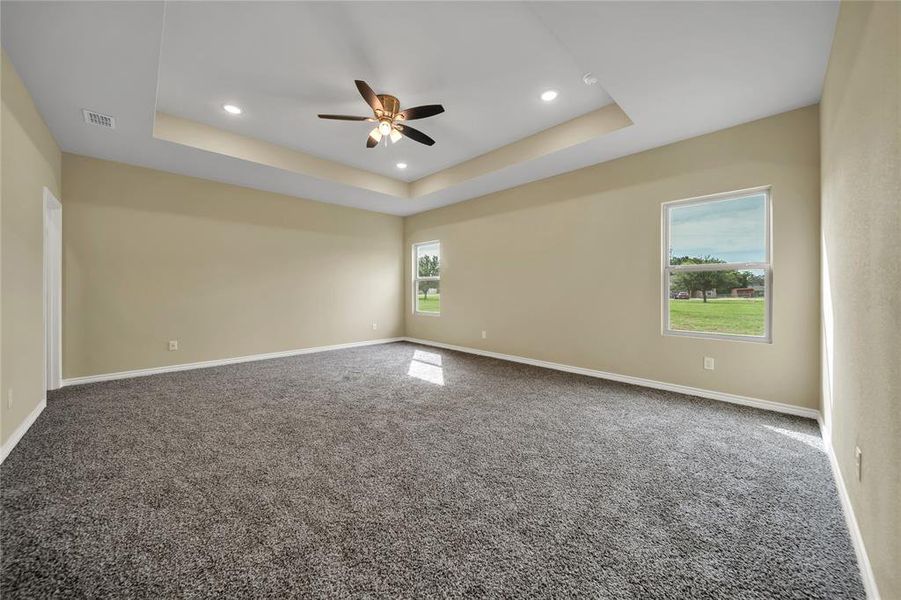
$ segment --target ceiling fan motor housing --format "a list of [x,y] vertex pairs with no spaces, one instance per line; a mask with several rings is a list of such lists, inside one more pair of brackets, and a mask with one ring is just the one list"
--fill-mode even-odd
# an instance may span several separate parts
[[377,96],[384,110],[383,116],[393,120],[400,110],[400,104],[398,98],[394,96],[385,94],[381,94]]

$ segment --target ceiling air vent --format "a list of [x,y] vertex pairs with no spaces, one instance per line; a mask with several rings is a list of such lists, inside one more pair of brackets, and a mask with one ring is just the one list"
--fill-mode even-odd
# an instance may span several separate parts
[[89,124],[111,129],[115,129],[115,118],[110,116],[89,110],[83,109],[84,121]]

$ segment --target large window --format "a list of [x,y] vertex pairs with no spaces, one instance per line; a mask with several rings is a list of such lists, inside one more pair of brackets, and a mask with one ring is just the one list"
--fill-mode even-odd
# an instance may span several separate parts
[[413,245],[413,297],[414,313],[436,316],[440,314],[440,242],[432,241]]
[[663,243],[664,253],[663,276],[663,329],[665,334],[723,338],[767,342],[771,340],[771,308],[770,193],[768,187],[689,200],[664,203],[663,208]]

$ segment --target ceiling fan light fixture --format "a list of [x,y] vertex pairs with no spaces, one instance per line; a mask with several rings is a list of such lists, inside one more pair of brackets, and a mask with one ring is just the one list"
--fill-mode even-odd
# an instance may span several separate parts
[[398,141],[403,137],[401,133],[395,129],[392,129],[389,135],[392,143],[396,143]]
[[381,120],[378,125],[378,129],[381,135],[384,136],[389,135],[392,131],[392,125],[391,121],[387,120]]
[[381,132],[379,127],[376,127],[370,132],[369,137],[373,139],[373,140],[377,142],[381,140],[382,136]]

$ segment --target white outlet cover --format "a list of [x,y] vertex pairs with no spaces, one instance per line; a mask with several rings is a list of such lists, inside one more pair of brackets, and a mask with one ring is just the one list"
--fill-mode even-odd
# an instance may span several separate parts
[[704,369],[709,370],[714,370],[715,368],[715,362],[714,358],[710,357],[704,357],[704,361],[703,363]]

